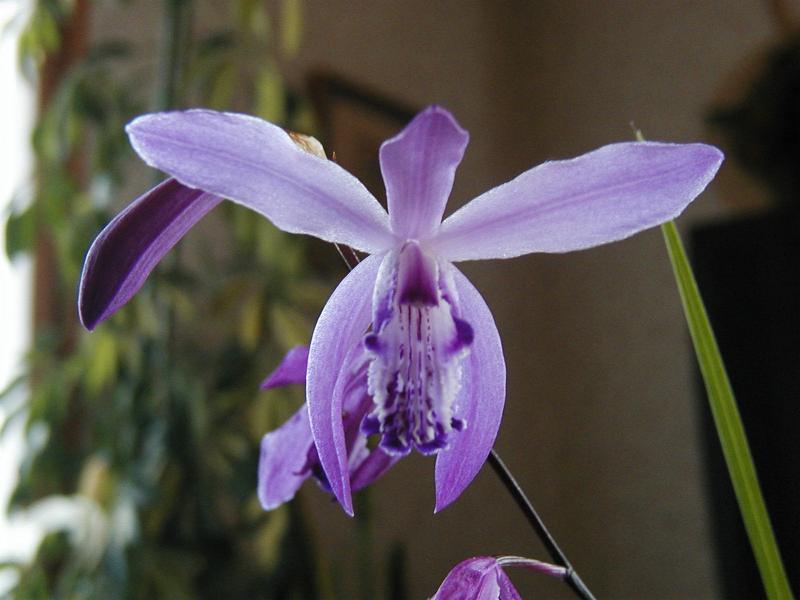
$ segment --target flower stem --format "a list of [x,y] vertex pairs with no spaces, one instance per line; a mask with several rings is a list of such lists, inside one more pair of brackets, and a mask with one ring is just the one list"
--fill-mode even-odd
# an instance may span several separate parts
[[565,569],[564,579],[568,586],[583,600],[597,600],[574,569],[564,553],[560,548],[529,500],[508,468],[493,448],[488,458],[488,462],[524,514],[544,545],[553,562]]
[[[181,105],[183,93],[183,70],[190,40],[189,36],[192,5],[192,0],[162,0],[162,19],[163,27],[159,42],[156,81],[156,94],[153,100],[153,111],[164,111],[177,108]],[[161,355],[159,362],[165,373],[169,373],[175,343],[174,308],[161,286],[153,286],[152,291],[154,303],[159,313],[159,322],[165,335],[159,335],[158,351]],[[181,249],[180,245],[166,258],[164,271],[172,270],[181,260]],[[171,392],[165,378],[158,384],[163,389],[163,393],[169,396]],[[162,174],[155,173],[155,183],[162,179]]]
[[562,579],[566,578],[567,572],[565,567],[543,562],[538,560],[514,556],[503,556],[497,558],[497,564],[503,567],[510,566],[521,567],[539,573]]
[[192,4],[191,0],[164,0],[163,5],[164,14],[158,77],[158,84],[155,101],[157,110],[169,110],[178,108],[182,105],[183,95],[183,85],[190,39],[190,29]]
[[338,253],[345,263],[349,270],[352,270],[359,264],[360,260],[355,250],[344,244],[334,243],[334,245]]

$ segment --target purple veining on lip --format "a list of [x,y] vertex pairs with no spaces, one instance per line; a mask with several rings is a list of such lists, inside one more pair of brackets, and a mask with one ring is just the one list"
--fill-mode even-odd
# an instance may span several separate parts
[[[478,473],[496,438],[505,401],[505,366],[497,328],[485,301],[454,265],[455,261],[512,257],[533,252],[565,252],[617,241],[677,216],[710,182],[723,160],[718,149],[701,144],[626,143],[609,145],[574,159],[546,162],[475,198],[443,221],[444,208],[469,137],[447,110],[433,105],[417,115],[407,127],[380,147],[380,164],[388,196],[388,214],[358,180],[318,152],[308,153],[279,127],[246,115],[200,110],[143,115],[126,127],[133,147],[147,163],[169,174],[171,178],[130,205],[102,231],[88,253],[79,289],[79,314],[86,328],[94,327],[128,302],[166,251],[223,197],[260,213],[284,231],[307,234],[369,253],[339,285],[324,307],[312,335],[305,372],[307,409],[263,439],[262,451],[263,478],[277,481],[260,494],[266,507],[286,500],[310,471],[322,473],[345,511],[352,515],[351,491],[414,448],[424,454],[436,454],[436,511],[452,503]],[[362,382],[370,401],[348,411],[350,375],[361,359],[371,362]],[[299,361],[290,361],[268,386],[297,381],[302,374]],[[365,454],[361,445],[366,434],[381,435],[377,449]]]
[[[463,430],[465,421],[454,416],[455,401],[460,385],[460,365],[473,339],[472,329],[467,322],[453,316],[458,312],[456,295],[452,289],[440,289],[446,285],[446,278],[440,277],[436,260],[422,250],[416,242],[408,242],[396,253],[391,253],[384,260],[378,279],[385,279],[386,290],[378,295],[375,312],[387,314],[381,321],[381,326],[365,337],[364,345],[372,357],[369,373],[369,392],[375,401],[375,407],[362,423],[362,432],[381,435],[380,446],[389,454],[402,456],[414,449],[425,455],[433,454],[447,447],[453,434]],[[384,289],[380,282],[377,289]]]

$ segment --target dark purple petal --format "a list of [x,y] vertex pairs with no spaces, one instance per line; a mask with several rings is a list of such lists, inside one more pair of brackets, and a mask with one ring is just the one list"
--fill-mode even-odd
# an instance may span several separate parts
[[442,267],[451,269],[459,297],[460,316],[471,325],[474,337],[469,355],[464,359],[461,389],[457,398],[455,415],[466,422],[466,428],[454,436],[450,447],[440,452],[437,459],[435,472],[436,488],[436,512],[440,511],[455,500],[476,476],[486,459],[494,443],[501,421],[505,398],[506,373],[501,341],[490,310],[479,293],[463,274],[450,264]]
[[80,282],[78,304],[81,323],[90,330],[121,307],[141,288],[150,272],[165,254],[204,216],[222,200],[217,196],[184,186],[173,179],[168,179],[134,201],[111,221],[97,237],[87,253]]
[[292,499],[296,492],[311,473],[310,468],[314,466],[308,464],[309,453],[313,448],[313,441],[306,404],[304,404],[292,417],[279,428],[266,434],[262,440],[258,476],[258,496],[264,510],[271,510]]
[[497,574],[502,572],[494,557],[473,557],[458,564],[449,573],[431,600],[501,600],[501,587]]
[[[310,474],[314,474],[325,491],[331,491],[328,479],[321,470],[309,423],[307,406],[305,406],[279,429],[263,437],[259,473],[259,496],[265,509],[271,509],[292,498],[295,492]],[[362,357],[350,364],[349,380],[343,391],[342,422],[349,459],[349,471],[352,491],[356,491],[367,486],[384,474],[398,460],[376,449],[371,451],[366,444],[366,436],[360,433],[360,423],[372,405],[372,399],[367,395],[366,360]],[[289,351],[279,367],[265,381],[263,389],[294,383],[305,383],[308,347],[299,346]]]
[[342,402],[352,375],[348,372],[356,353],[363,353],[361,340],[369,323],[372,293],[382,255],[372,255],[363,260],[339,285],[330,297],[319,318],[313,333],[309,352],[307,378],[307,396],[312,430],[320,461],[335,496],[348,514],[353,514],[348,463],[348,457],[342,420]]
[[574,159],[543,163],[512,180],[481,195],[446,219],[431,246],[432,251],[451,261],[512,257],[533,252],[563,252],[591,247],[621,239],[676,217],[711,182],[723,159],[722,153],[714,147],[702,144],[675,144],[636,142],[609,145]]
[[274,371],[268,375],[260,385],[261,391],[292,384],[305,384],[308,356],[308,346],[297,346],[288,351],[282,361]]
[[401,239],[424,239],[437,232],[452,187],[456,169],[461,161],[469,138],[468,133],[462,129],[448,111],[433,105],[417,115],[402,132],[382,145],[380,151],[381,168],[386,187],[391,227],[393,232]]
[[230,199],[266,216],[278,227],[288,232],[309,234],[331,242],[337,242],[371,253],[389,248],[393,243],[387,214],[376,200],[357,179],[333,162],[303,150],[279,127],[250,116],[204,110],[192,110],[183,112],[159,113],[138,117],[126,127],[135,150],[150,165],[168,173],[187,185],[209,191]]

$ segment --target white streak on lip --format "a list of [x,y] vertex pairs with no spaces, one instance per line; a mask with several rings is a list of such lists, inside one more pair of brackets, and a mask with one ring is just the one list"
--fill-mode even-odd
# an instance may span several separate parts
[[[458,307],[453,305],[457,295],[435,259],[423,252],[415,242],[409,241],[402,249],[387,256],[380,270],[374,297],[375,329],[365,337],[364,346],[371,359],[368,377],[368,391],[375,405],[364,423],[364,433],[380,433],[382,449],[392,455],[405,455],[414,448],[424,454],[433,454],[448,446],[453,429],[460,432],[465,426],[464,421],[454,417],[454,403],[461,385],[462,361],[468,352],[472,340],[471,327],[457,315]],[[433,301],[425,301],[429,295]]]

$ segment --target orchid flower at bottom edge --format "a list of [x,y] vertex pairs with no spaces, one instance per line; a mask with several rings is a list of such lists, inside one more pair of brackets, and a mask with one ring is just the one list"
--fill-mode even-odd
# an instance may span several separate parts
[[522,600],[520,595],[502,568],[506,566],[517,566],[561,579],[565,578],[567,570],[563,567],[527,558],[507,556],[503,557],[478,556],[462,561],[450,571],[431,600]]
[[[567,252],[618,240],[676,217],[710,182],[723,159],[718,149],[702,144],[625,143],[609,145],[571,160],[546,162],[481,195],[442,221],[444,209],[469,136],[445,109],[433,106],[419,113],[404,130],[381,146],[379,158],[388,198],[388,213],[357,179],[326,157],[317,144],[301,143],[279,127],[250,116],[201,110],[143,115],[126,127],[134,149],[148,164],[167,173],[171,178],[136,200],[102,231],[88,252],[80,285],[78,314],[90,330],[133,297],[160,258],[223,197],[262,214],[284,231],[312,235],[369,254],[338,286],[323,309],[312,335],[306,371],[307,415],[297,417],[297,428],[307,416],[320,467],[335,497],[351,515],[352,403],[363,413],[358,435],[376,435],[381,453],[398,458],[413,450],[436,456],[436,511],[452,503],[475,477],[493,445],[501,419],[505,397],[505,366],[499,335],[486,302],[453,263],[465,260],[513,257],[533,252]],[[351,394],[355,368],[364,370],[357,387],[366,395]]]

